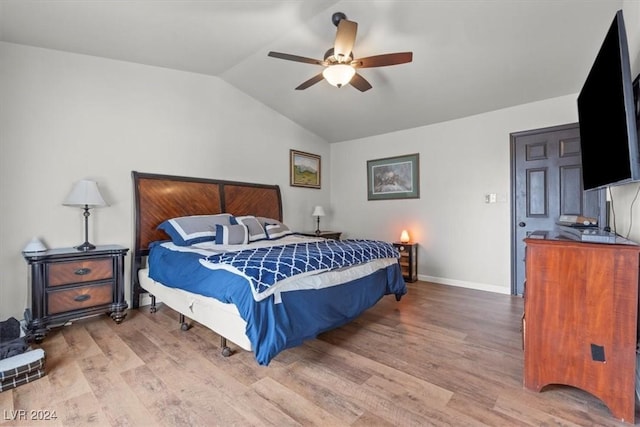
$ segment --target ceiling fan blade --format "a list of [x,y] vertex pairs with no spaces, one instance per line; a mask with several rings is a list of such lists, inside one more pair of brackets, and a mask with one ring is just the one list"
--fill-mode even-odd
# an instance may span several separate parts
[[351,85],[362,92],[364,92],[372,88],[371,84],[359,74],[357,72],[352,78],[350,82]]
[[322,61],[315,59],[294,55],[284,53],[269,51],[268,56],[281,59],[299,62],[318,65],[324,65],[326,64]]
[[341,19],[338,24],[334,46],[334,56],[341,63],[341,57],[347,58],[352,57],[351,54],[356,37],[357,29],[357,23],[346,19]]
[[303,90],[319,82],[324,78],[322,73],[320,73],[304,82],[294,89],[297,90]]
[[351,64],[354,68],[366,68],[387,66],[407,63],[412,61],[413,52],[401,52],[395,53],[378,55],[362,58],[355,59]]

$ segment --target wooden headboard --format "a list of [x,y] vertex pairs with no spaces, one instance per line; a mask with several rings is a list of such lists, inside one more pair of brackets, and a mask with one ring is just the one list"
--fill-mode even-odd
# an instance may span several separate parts
[[190,177],[153,174],[132,171],[134,194],[134,248],[131,272],[132,308],[139,307],[139,295],[145,291],[139,286],[138,271],[143,265],[143,258],[148,255],[150,242],[170,239],[165,233],[156,227],[166,219],[191,215],[230,213],[236,216],[251,215],[273,218],[282,221],[282,207],[280,186]]

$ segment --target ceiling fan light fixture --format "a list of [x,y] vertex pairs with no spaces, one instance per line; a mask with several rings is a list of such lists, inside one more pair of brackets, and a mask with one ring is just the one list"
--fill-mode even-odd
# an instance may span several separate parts
[[322,74],[323,76],[330,84],[339,88],[344,85],[349,83],[355,74],[355,70],[352,66],[344,64],[336,64],[334,65],[330,65],[326,67]]
[[412,52],[399,52],[356,58],[353,51],[358,26],[356,22],[347,20],[344,13],[337,12],[332,16],[332,21],[337,27],[335,40],[333,46],[324,53],[324,61],[291,54],[269,51],[268,56],[276,58],[321,66],[325,67],[322,73],[318,73],[295,88],[297,90],[304,90],[324,79],[332,85],[339,88],[347,84],[362,92],[369,90],[373,86],[355,69],[381,67],[412,62]]

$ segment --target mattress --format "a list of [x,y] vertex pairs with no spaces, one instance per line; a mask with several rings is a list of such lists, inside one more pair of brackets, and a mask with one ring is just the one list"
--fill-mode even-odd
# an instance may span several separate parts
[[231,303],[222,303],[214,298],[201,295],[176,288],[168,287],[149,278],[147,269],[141,269],[138,273],[140,286],[153,295],[160,301],[180,313],[202,324],[247,351],[252,351],[251,344],[246,334],[246,322],[240,315],[236,306]]

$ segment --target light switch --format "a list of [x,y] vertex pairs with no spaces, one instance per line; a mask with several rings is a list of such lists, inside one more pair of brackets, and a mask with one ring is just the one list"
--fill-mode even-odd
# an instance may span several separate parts
[[495,193],[490,193],[485,195],[485,203],[496,203],[497,201],[497,194]]

